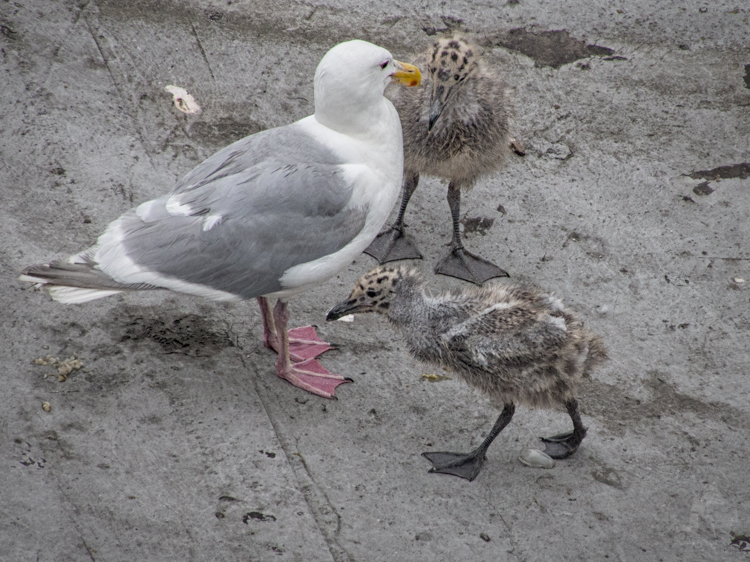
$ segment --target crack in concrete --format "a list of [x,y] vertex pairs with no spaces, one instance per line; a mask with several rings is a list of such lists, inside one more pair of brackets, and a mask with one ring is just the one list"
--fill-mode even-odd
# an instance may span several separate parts
[[205,62],[209,71],[210,77],[211,75],[212,80],[216,80],[210,64],[208,60],[207,55],[204,49],[201,41],[198,35],[192,20],[190,20],[190,26],[197,43],[198,47]]
[[[325,493],[317,483],[304,458],[300,453],[296,452],[298,440],[294,438],[294,446],[279,420],[272,412],[270,407],[269,390],[265,382],[264,375],[253,360],[246,361],[245,349],[236,337],[237,345],[240,352],[240,360],[245,368],[251,367],[253,374],[253,382],[256,392],[289,464],[298,482],[297,488],[302,495],[328,548],[334,562],[354,562],[354,558],[336,541],[341,529],[341,517]],[[334,524],[327,516],[330,512],[335,516],[335,529],[330,529]]]
[[513,529],[503,516],[501,511],[492,500],[493,490],[488,484],[482,484],[486,491],[486,495],[482,496],[478,496],[483,500],[493,509],[507,530],[508,532],[508,539],[513,550],[506,552],[522,562],[526,561],[521,548],[514,536]]
[[[98,36],[96,35],[88,14],[90,14],[89,6],[93,4],[98,11],[98,6],[93,2],[89,2],[81,9],[79,18],[83,19],[91,37],[95,44],[119,97],[123,100],[123,105],[139,139],[144,153],[148,159],[150,164],[154,167],[146,139],[141,128],[138,124],[136,117],[130,109],[131,105],[130,101],[120,86],[107,56]],[[89,12],[85,16],[84,12]]]
[[[77,506],[65,492],[59,479],[56,475],[55,471],[51,470],[48,473],[53,480],[60,495],[72,508],[73,514],[69,519],[73,525],[91,561],[96,562],[96,560],[84,537],[84,535],[79,526],[77,516],[80,511]],[[54,439],[55,447],[58,451],[61,447],[58,441]],[[45,449],[40,442],[40,447],[43,451]],[[65,455],[64,450],[62,455]]]

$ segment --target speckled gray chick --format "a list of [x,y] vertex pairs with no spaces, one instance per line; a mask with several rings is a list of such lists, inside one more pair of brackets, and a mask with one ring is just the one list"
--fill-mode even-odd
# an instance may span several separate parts
[[399,215],[392,228],[380,234],[366,251],[381,263],[402,259],[418,259],[423,256],[405,233],[404,216],[409,201],[418,184],[421,173],[449,180],[448,200],[452,215],[453,231],[450,251],[436,266],[436,272],[480,284],[493,277],[508,276],[507,272],[488,261],[463,249],[459,228],[461,189],[470,189],[480,176],[501,168],[510,150],[509,123],[512,110],[510,90],[498,73],[486,65],[477,46],[459,37],[438,40],[428,51],[417,57],[416,64],[428,70],[424,73],[423,88],[387,93],[399,112],[404,136],[404,173],[403,196]]
[[402,265],[378,267],[360,278],[348,299],[332,308],[327,319],[334,320],[348,314],[374,312],[384,314],[401,332],[410,351],[416,358],[449,369],[505,407],[493,429],[481,445],[469,454],[434,452],[424,454],[433,464],[433,472],[447,473],[473,480],[479,472],[490,444],[511,419],[517,403],[540,407],[565,406],[574,424],[573,431],[544,439],[547,455],[560,459],[568,457],[577,450],[586,433],[579,414],[574,392],[583,377],[608,357],[600,337],[584,327],[583,322],[554,296],[534,287],[514,284],[498,284],[485,287],[469,287],[433,295],[427,294],[424,279],[418,270]]

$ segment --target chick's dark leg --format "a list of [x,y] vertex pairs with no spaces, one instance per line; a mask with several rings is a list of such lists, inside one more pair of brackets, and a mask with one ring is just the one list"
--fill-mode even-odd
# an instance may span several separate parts
[[485,439],[478,447],[468,454],[444,452],[428,452],[422,453],[433,465],[429,472],[436,473],[451,474],[472,481],[479,473],[486,457],[486,452],[490,445],[500,432],[506,427],[513,417],[516,406],[512,403],[507,403],[492,429]]
[[395,223],[391,228],[380,233],[364,252],[377,259],[380,264],[403,259],[422,259],[422,254],[416,247],[410,237],[406,235],[405,230],[404,217],[407,206],[412,195],[416,189],[419,181],[419,173],[405,172],[404,178],[402,199],[399,214]]
[[574,427],[573,431],[556,435],[548,438],[540,438],[545,444],[545,453],[551,457],[557,459],[564,459],[576,452],[587,433],[587,429],[583,426],[578,409],[578,403],[574,398],[566,403],[566,408],[573,422]]
[[453,230],[451,245],[448,255],[437,264],[434,272],[461,279],[480,285],[486,280],[497,277],[508,277],[509,273],[490,262],[465,250],[461,241],[460,230],[460,202],[461,196],[460,187],[456,182],[450,181],[447,197],[452,216]]

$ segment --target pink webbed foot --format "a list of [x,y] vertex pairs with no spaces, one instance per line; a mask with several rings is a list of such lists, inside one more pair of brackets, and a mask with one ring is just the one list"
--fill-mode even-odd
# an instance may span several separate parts
[[322,340],[318,336],[314,326],[306,326],[288,330],[290,359],[294,362],[299,362],[314,358],[331,349],[335,349],[337,347]]
[[331,373],[326,369],[315,359],[307,359],[302,361],[291,364],[282,371],[277,371],[278,376],[286,380],[295,386],[317,395],[327,398],[336,398],[334,394],[335,390],[339,385],[349,382],[354,382],[349,378],[343,377],[340,375]]
[[[317,334],[314,326],[304,326],[306,327],[295,328],[288,331],[290,359],[294,362],[300,362],[308,359],[312,359],[331,349],[336,349],[336,346],[320,339]],[[264,334],[264,343],[265,347],[272,349],[278,353],[278,341],[274,333],[270,337]]]

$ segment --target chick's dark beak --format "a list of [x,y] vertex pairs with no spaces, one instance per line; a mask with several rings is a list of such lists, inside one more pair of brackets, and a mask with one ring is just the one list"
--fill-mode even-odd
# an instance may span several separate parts
[[356,299],[348,299],[335,305],[328,313],[326,317],[326,321],[334,321],[353,313],[361,312],[362,309]]

